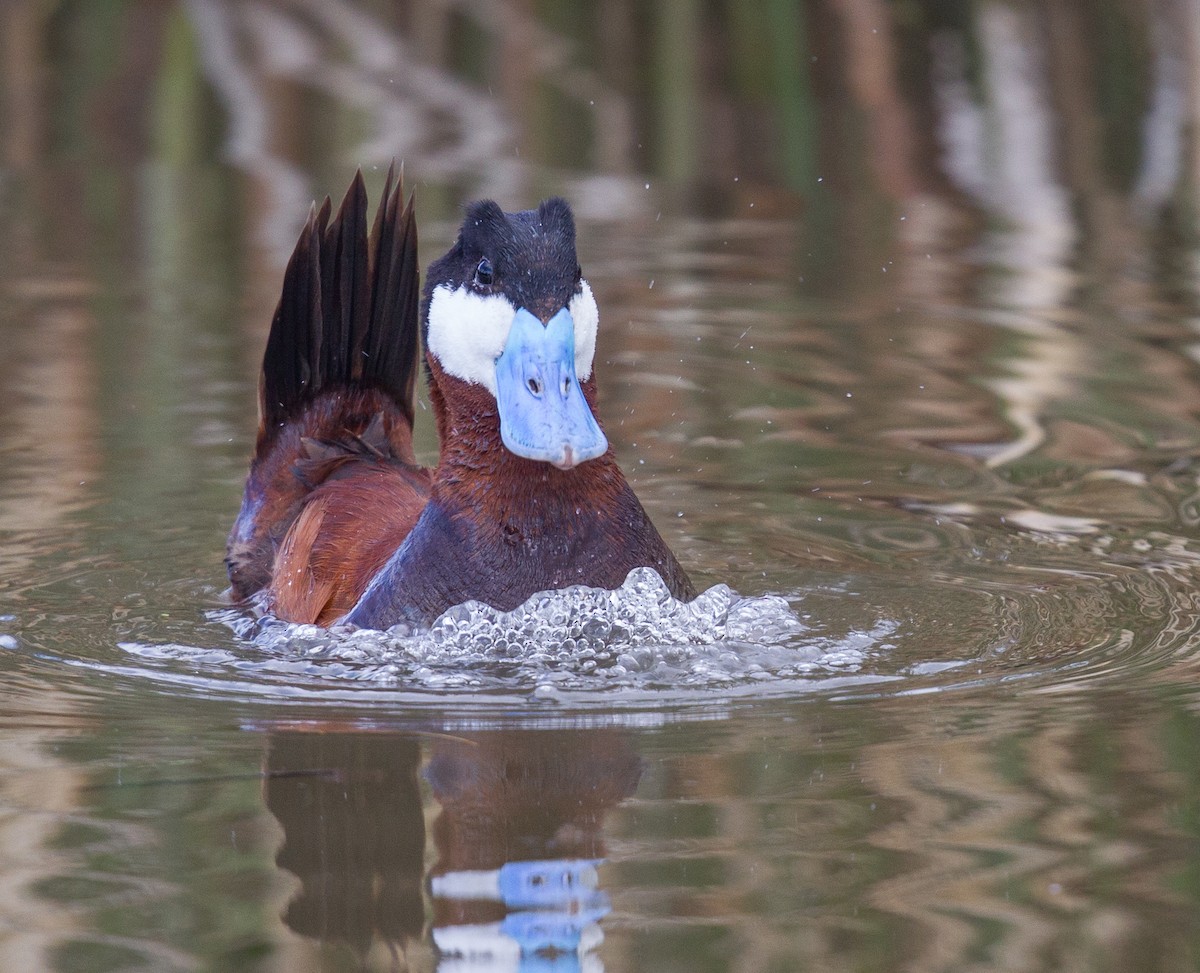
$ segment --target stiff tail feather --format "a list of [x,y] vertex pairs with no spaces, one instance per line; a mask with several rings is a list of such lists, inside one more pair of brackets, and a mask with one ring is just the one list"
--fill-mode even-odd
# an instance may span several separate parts
[[285,271],[281,296],[268,336],[260,383],[258,437],[240,512],[229,539],[226,561],[234,598],[246,598],[270,583],[276,552],[312,490],[354,461],[405,465],[413,463],[411,439],[416,377],[419,370],[419,279],[416,229],[412,198],[403,202],[403,179],[395,179],[394,166],[388,171],[382,199],[368,235],[368,199],[360,170],[332,220],[330,199],[312,209]]
[[369,239],[367,232],[367,198],[361,172],[357,173],[335,217],[330,221],[331,203],[328,197],[320,208],[313,207],[286,270],[281,298],[273,319],[264,357],[260,398],[260,436],[269,438],[325,390],[341,388],[378,389],[388,394],[412,425],[415,377],[418,370],[418,294],[417,241],[412,199],[404,207],[402,179],[393,189],[394,172],[390,169]]

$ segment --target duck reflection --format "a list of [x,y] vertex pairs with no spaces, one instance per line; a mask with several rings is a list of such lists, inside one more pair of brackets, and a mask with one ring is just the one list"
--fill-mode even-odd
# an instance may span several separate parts
[[423,897],[425,826],[418,774],[421,756],[416,739],[373,733],[282,732],[272,734],[266,779],[266,805],[284,829],[284,842],[276,857],[277,864],[300,879],[301,887],[289,904],[283,918],[287,926],[304,937],[348,944],[358,957],[365,957],[377,938],[400,950],[422,934],[426,920]]
[[[599,919],[609,911],[608,898],[598,886],[596,867],[604,856],[603,819],[607,810],[635,791],[642,765],[623,734],[615,731],[513,731],[474,736],[471,743],[435,744],[426,774],[442,810],[432,829],[439,857],[430,881],[434,900],[434,942],[442,956],[456,958],[454,969],[579,970],[600,938]],[[594,957],[588,967],[600,968]]]
[[[603,826],[605,812],[635,791],[643,765],[621,731],[489,731],[458,737],[418,738],[390,733],[285,731],[271,735],[265,802],[286,833],[276,863],[300,879],[301,888],[285,910],[284,923],[306,938],[349,945],[365,968],[373,944],[382,941],[395,961],[423,934],[425,926],[426,820],[432,818],[433,864],[429,871],[431,934],[438,971],[563,971],[602,968],[592,951],[602,938],[599,921],[609,910],[608,898],[599,885],[597,867],[605,856]],[[432,802],[423,802],[420,768],[423,760]]]

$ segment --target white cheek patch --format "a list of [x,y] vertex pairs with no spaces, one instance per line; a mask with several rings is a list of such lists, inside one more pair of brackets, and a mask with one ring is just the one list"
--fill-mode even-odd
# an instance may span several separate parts
[[577,377],[581,382],[587,380],[592,373],[598,329],[598,308],[589,284],[584,279],[581,283],[581,292],[571,298],[568,308],[574,323],[575,341],[575,362]]
[[468,382],[482,385],[496,396],[495,362],[504,349],[516,309],[503,295],[478,295],[464,288],[437,287],[433,292],[429,306],[427,343],[428,349],[447,373]]
[[[465,288],[452,289],[444,286],[435,289],[431,297],[428,314],[427,348],[447,373],[465,381],[484,386],[494,397],[497,393],[495,363],[504,349],[517,308],[503,295],[479,295]],[[568,309],[574,323],[576,375],[583,382],[591,376],[598,332],[598,308],[589,284],[583,280],[580,292],[572,297]]]

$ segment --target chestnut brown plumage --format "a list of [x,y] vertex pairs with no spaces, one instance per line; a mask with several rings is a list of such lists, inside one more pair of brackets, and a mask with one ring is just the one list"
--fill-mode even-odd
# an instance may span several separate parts
[[[486,248],[497,255],[497,289],[516,307],[532,308],[544,323],[580,289],[573,220],[566,202],[550,199],[535,211],[509,216],[491,201],[472,204],[454,248],[433,264],[420,301],[413,208],[389,170],[381,203],[368,238],[366,191],[358,173],[332,221],[330,201],[311,212],[287,267],[264,358],[256,450],[226,558],[235,598],[265,593],[267,610],[287,620],[327,625],[340,619],[369,628],[430,621],[447,608],[471,599],[511,610],[537,591],[577,584],[616,588],[635,567],[654,567],[677,598],[695,597],[691,583],[645,514],[609,451],[567,470],[513,454],[502,444],[496,398],[485,386],[450,374],[432,352],[424,356],[442,452],[434,473],[416,467],[412,447],[413,397],[421,333],[435,288],[462,287]],[[595,373],[579,384],[589,409],[596,413]]]
[[332,223],[329,200],[311,211],[285,273],[281,298],[273,319],[264,357],[259,399],[260,425],[241,510],[230,536],[226,561],[235,599],[267,590],[272,611],[284,619],[327,624],[346,612],[414,524],[428,495],[429,473],[416,467],[412,449],[413,391],[419,366],[417,236],[411,200],[402,207],[403,187],[390,169],[370,240],[366,234],[367,199],[361,173],[357,173]]

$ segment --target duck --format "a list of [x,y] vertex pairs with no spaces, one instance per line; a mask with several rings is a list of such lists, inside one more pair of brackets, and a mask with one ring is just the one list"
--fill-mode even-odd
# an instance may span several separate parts
[[[259,384],[259,426],[240,508],[228,538],[226,560],[231,596],[286,622],[375,629],[428,625],[448,609],[472,601],[510,612],[536,593],[578,585],[615,590],[635,568],[652,568],[676,599],[691,600],[697,592],[632,491],[598,419],[596,375],[597,303],[577,258],[574,216],[567,201],[553,196],[529,211],[507,213],[492,199],[469,203],[454,245],[428,267],[424,291],[420,288],[414,203],[392,165],[370,230],[365,182],[359,169],[335,215],[329,198],[311,209],[283,275],[282,291],[267,338]],[[433,470],[418,465],[413,446],[416,380],[423,363],[440,453]]]

